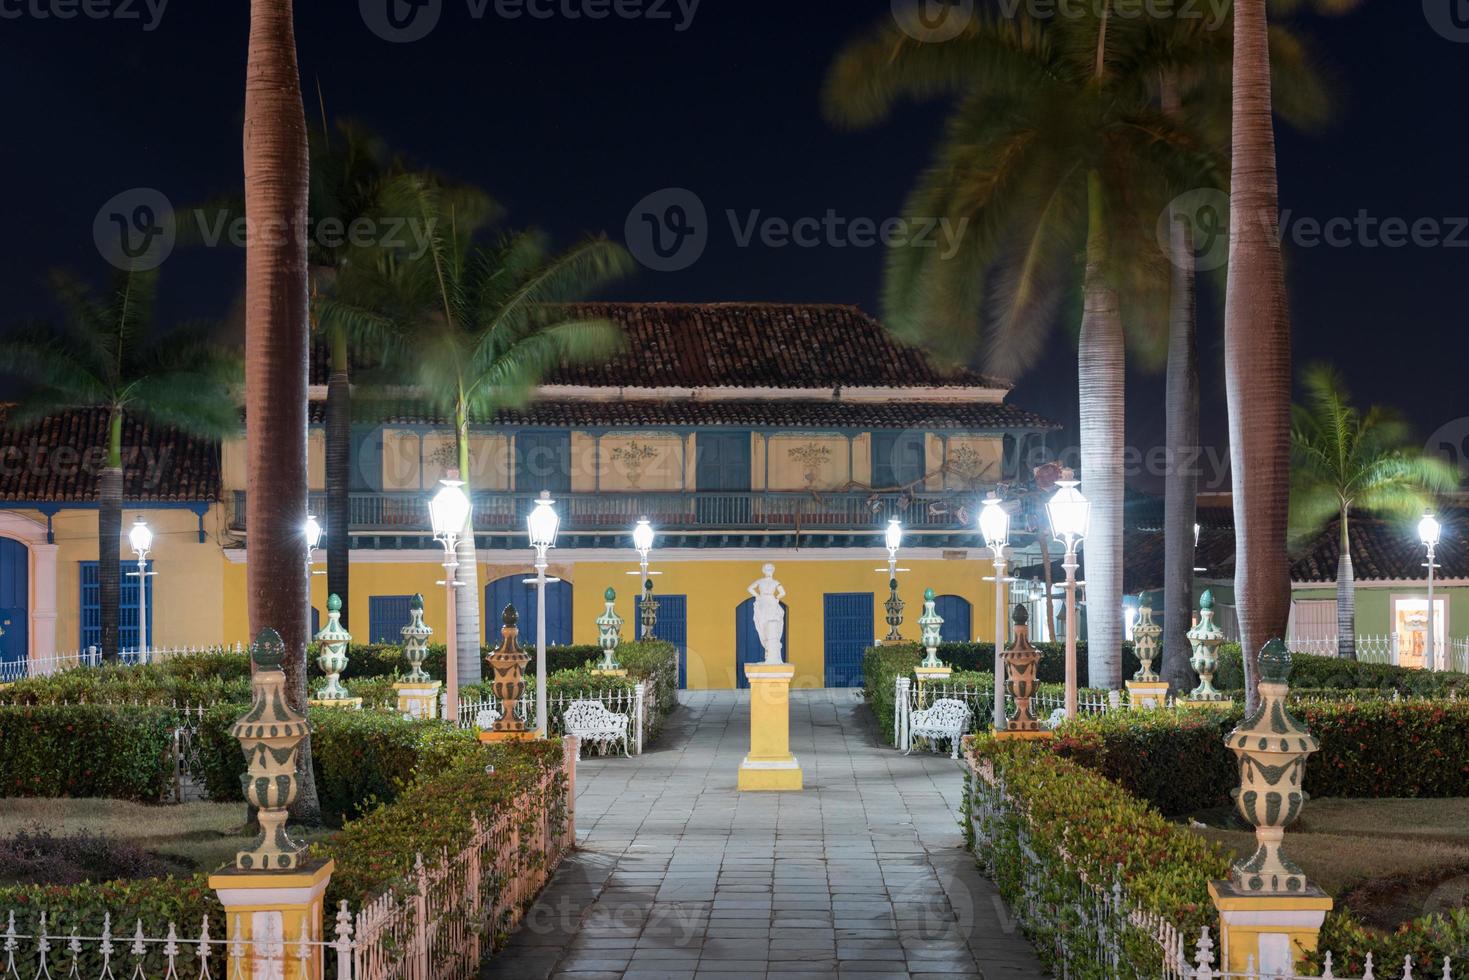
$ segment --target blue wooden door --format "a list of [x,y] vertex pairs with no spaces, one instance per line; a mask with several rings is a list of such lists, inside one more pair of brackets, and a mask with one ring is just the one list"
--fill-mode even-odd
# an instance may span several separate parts
[[369,642],[383,644],[400,644],[402,640],[401,630],[411,619],[409,606],[412,596],[369,596]]
[[824,595],[824,642],[825,686],[830,687],[853,687],[862,685],[862,662],[865,651],[874,645],[874,597],[872,593],[831,593]]
[[[743,664],[760,663],[764,661],[764,651],[753,618],[754,597],[750,597],[738,605],[735,612],[736,622],[736,655],[735,668],[737,687],[742,689],[750,687]],[[782,654],[789,663],[790,657],[788,638],[789,622],[789,610],[785,603],[781,603],[781,607],[787,613],[783,623],[782,642]]]
[[955,595],[940,595],[935,598],[935,610],[944,620],[941,629],[941,638],[943,642],[972,642],[975,638],[972,633],[972,606],[965,598]]
[[0,681],[12,680],[25,675],[24,663],[28,657],[28,549],[21,543],[11,539],[0,538],[0,631]]
[[696,438],[696,517],[699,524],[737,526],[748,523],[750,518],[748,497],[741,495],[751,489],[751,437],[749,432],[741,431],[730,433],[700,432]]
[[[657,616],[653,631],[653,638],[673,644],[678,651],[678,685],[680,689],[686,688],[687,630],[687,599],[685,595],[672,595],[658,594],[654,597],[658,603]],[[636,635],[641,636],[641,596],[637,596],[634,609],[638,615],[635,628]]]
[[[89,647],[101,645],[100,587],[97,561],[84,561],[80,563],[80,648],[84,651]],[[138,582],[136,561],[120,561],[119,638],[119,651],[135,651],[138,647]],[[148,640],[150,648],[159,646],[153,629],[155,601],[155,576],[148,576],[146,582]],[[152,561],[146,564],[146,570],[153,571]]]
[[[524,580],[531,576],[520,574],[499,578],[486,586],[484,606],[481,611],[481,618],[485,625],[486,644],[496,646],[500,643],[504,609],[507,604],[515,605],[519,620],[519,643],[523,649],[533,649],[537,642],[536,587],[534,583],[527,584]],[[546,608],[547,646],[570,645],[572,637],[572,610],[573,586],[568,581],[547,582],[546,590],[547,604]]]

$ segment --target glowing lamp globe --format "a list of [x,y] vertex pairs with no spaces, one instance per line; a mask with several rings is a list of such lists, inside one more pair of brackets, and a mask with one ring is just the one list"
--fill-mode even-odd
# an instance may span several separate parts
[[1062,478],[1057,481],[1058,489],[1046,505],[1054,536],[1059,540],[1070,544],[1085,538],[1089,528],[1090,504],[1080,492],[1072,470],[1063,470]]
[[991,550],[997,553],[1007,546],[1010,523],[1010,518],[998,497],[992,492],[987,497],[983,504],[979,518],[979,527],[986,544]]
[[323,530],[315,515],[309,515],[302,530],[309,550],[316,550],[320,543],[323,536]]
[[444,478],[441,482],[441,487],[429,503],[429,513],[431,525],[435,536],[441,539],[461,534],[470,517],[472,506],[468,495],[464,493],[462,481]]
[[900,518],[891,518],[888,524],[885,535],[885,541],[887,549],[894,556],[901,546],[903,532]]
[[527,520],[530,545],[539,550],[546,549],[554,546],[559,524],[559,519],[548,491],[543,491]]
[[129,541],[133,551],[139,554],[145,554],[150,551],[153,540],[153,533],[144,520],[142,516],[138,516],[134,524],[129,531]]
[[1418,525],[1418,534],[1423,544],[1428,547],[1436,547],[1439,541],[1441,532],[1441,525],[1431,512],[1426,512]]
[[654,531],[648,519],[640,518],[633,532],[633,540],[635,548],[639,553],[645,555],[652,549],[654,537]]

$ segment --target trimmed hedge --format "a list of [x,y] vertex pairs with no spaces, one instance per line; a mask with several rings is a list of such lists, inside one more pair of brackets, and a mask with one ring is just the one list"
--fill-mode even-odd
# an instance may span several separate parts
[[[1131,900],[1166,919],[1192,937],[1201,927],[1217,925],[1217,915],[1208,896],[1207,882],[1228,875],[1228,859],[1222,848],[1166,820],[1157,810],[1107,778],[1034,742],[1003,741],[981,734],[969,742],[978,764],[992,766],[1025,818],[1002,820],[990,830],[999,836],[992,851],[982,856],[995,870],[996,883],[1003,897],[1013,904],[1021,899],[1030,862],[1019,846],[1022,830],[1039,864],[1040,901],[1056,908],[1056,930],[1086,928],[1072,916],[1067,900],[1080,890],[1082,877],[1104,889],[1119,880]],[[1137,962],[1158,961],[1156,944],[1142,941],[1127,950]],[[1054,946],[1049,935],[1032,936],[1041,955]],[[1072,973],[1077,977],[1111,978],[1106,967],[1095,966],[1095,973]],[[966,792],[965,817],[973,818],[973,796]]]
[[104,797],[156,803],[166,790],[172,769],[168,761],[178,717],[172,710],[158,707],[129,707],[86,704],[82,705],[32,705],[0,707],[0,796],[55,797]]
[[244,655],[220,653],[177,658],[184,663],[171,660],[151,665],[80,667],[50,675],[24,678],[0,690],[0,703],[13,705],[103,703],[132,704],[209,704],[221,701],[248,701],[250,688]]
[[[1444,798],[1469,796],[1469,761],[1463,749],[1469,742],[1469,701],[1375,700],[1292,704],[1291,710],[1319,740],[1322,748],[1306,762],[1305,789],[1311,796],[1357,798]],[[1170,816],[1230,805],[1228,790],[1238,784],[1237,762],[1224,745],[1224,738],[1243,718],[1243,710],[1233,709],[1109,713],[1064,724],[1052,746],[1055,753],[1097,771]]]
[[[1370,690],[1390,696],[1395,692],[1406,697],[1443,697],[1452,691],[1469,697],[1469,675],[1453,672],[1436,672],[1384,664],[1342,660],[1336,657],[1292,652],[1291,689],[1347,689]],[[1243,690],[1244,684],[1242,651],[1237,644],[1226,644],[1220,648],[1218,671],[1215,676],[1215,686],[1221,690]]]

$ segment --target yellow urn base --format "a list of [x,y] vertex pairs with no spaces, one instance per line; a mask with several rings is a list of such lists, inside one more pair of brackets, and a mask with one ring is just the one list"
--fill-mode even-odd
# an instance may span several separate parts
[[362,710],[362,698],[323,699],[311,699],[309,703],[311,707],[344,709],[358,711]]
[[397,709],[399,714],[407,715],[420,720],[433,720],[439,716],[439,704],[442,682],[436,680],[413,682],[398,682],[392,685],[397,695]]
[[941,667],[920,667],[913,668],[914,674],[920,683],[947,681],[952,677],[952,668],[947,666]]
[[1184,707],[1220,710],[1228,709],[1234,707],[1234,703],[1231,699],[1215,700],[1207,700],[1179,699],[1176,704]]
[[540,736],[536,730],[528,730],[517,732],[503,732],[490,730],[488,731],[481,731],[476,735],[479,741],[487,743],[493,743],[527,741],[537,740]]
[[597,668],[590,671],[592,675],[599,676],[626,677],[628,674],[628,670],[619,668],[615,669],[605,669]]
[[1221,962],[1225,971],[1244,973],[1251,964],[1261,975],[1292,974],[1308,954],[1317,951],[1320,930],[1326,914],[1333,906],[1333,900],[1318,888],[1308,887],[1303,893],[1263,894],[1239,891],[1230,881],[1210,881],[1209,893],[1220,916]]
[[1007,729],[993,733],[993,737],[999,740],[1010,740],[1037,741],[1053,739],[1055,735],[1053,731],[1047,729],[1029,730],[1019,730]]
[[1157,708],[1166,706],[1169,689],[1169,683],[1160,681],[1153,682],[1125,681],[1125,686],[1129,693],[1130,702],[1134,708],[1145,709]]
[[803,775],[798,761],[790,751],[789,736],[790,719],[789,690],[795,668],[785,663],[750,663],[743,666],[750,684],[750,750],[739,768],[737,785],[740,791],[799,791],[803,789]]
[[225,911],[227,939],[244,951],[238,966],[241,976],[273,976],[288,980],[319,980],[326,976],[322,945],[309,946],[306,959],[295,955],[301,941],[320,943],[324,934],[324,895],[334,869],[334,861],[317,859],[290,871],[264,871],[229,868],[209,875],[208,886],[215,891]]

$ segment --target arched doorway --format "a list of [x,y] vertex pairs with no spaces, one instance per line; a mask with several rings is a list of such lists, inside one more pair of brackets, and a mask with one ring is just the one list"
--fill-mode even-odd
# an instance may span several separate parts
[[[764,661],[764,651],[753,617],[754,597],[750,597],[739,604],[735,609],[736,647],[735,668],[737,688],[749,688],[749,683],[742,665],[749,663],[759,663]],[[782,635],[782,652],[787,661],[791,659],[788,644],[789,621],[789,609],[783,601],[780,606],[786,614]]]
[[944,619],[940,632],[942,641],[948,643],[972,642],[975,638],[972,632],[972,605],[968,600],[956,595],[940,595],[935,598],[935,612]]
[[[507,604],[513,604],[518,612],[520,646],[527,649],[534,648],[537,641],[536,586],[525,582],[529,574],[516,574],[493,580],[485,586],[485,601],[482,611],[487,646],[499,645],[502,621],[501,613]],[[572,610],[573,588],[572,583],[562,580],[546,584],[546,641],[548,646],[569,645],[572,641]]]
[[26,674],[25,664],[29,656],[30,589],[29,572],[29,552],[24,543],[13,539],[0,537],[0,681],[11,680]]

